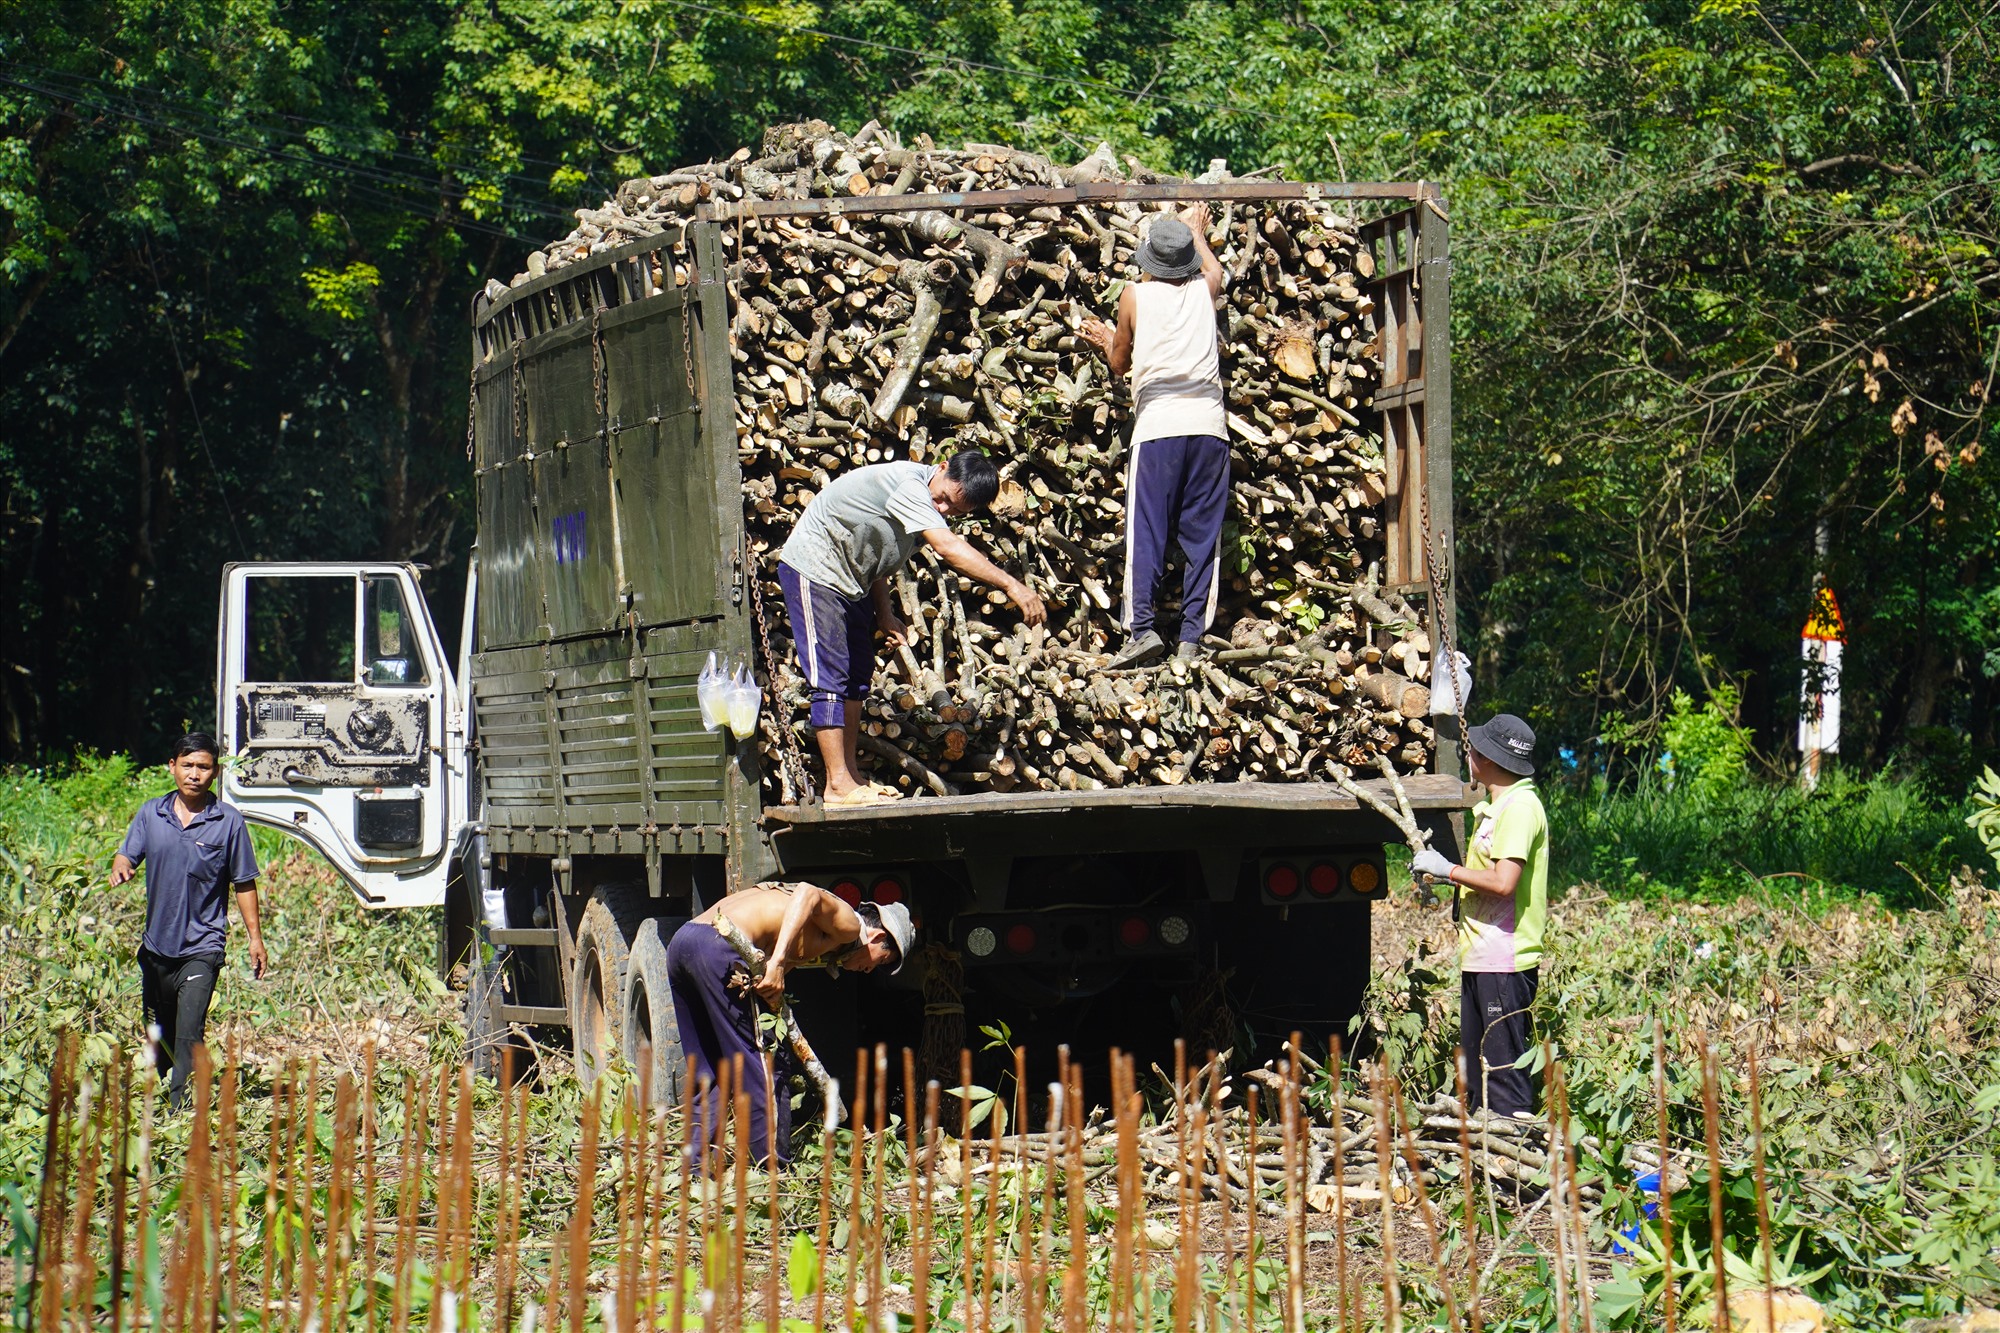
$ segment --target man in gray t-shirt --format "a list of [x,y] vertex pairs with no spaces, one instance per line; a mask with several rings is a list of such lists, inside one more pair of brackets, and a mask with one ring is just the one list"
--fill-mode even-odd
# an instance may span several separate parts
[[907,461],[865,466],[834,481],[809,504],[781,554],[779,573],[799,659],[811,689],[811,722],[826,771],[825,802],[831,805],[867,804],[896,797],[896,789],[860,781],[858,755],[860,707],[873,677],[873,634],[879,623],[893,647],[901,644],[904,626],[891,603],[887,580],[924,541],[954,570],[1003,590],[1031,625],[1042,624],[1046,612],[1038,595],[949,530],[945,518],[988,508],[998,491],[998,469],[984,453],[962,449],[941,468]]

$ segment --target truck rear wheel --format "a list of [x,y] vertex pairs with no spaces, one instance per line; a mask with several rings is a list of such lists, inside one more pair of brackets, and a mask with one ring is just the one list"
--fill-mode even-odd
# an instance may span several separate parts
[[655,1105],[679,1105],[684,1095],[686,1062],[679,1035],[667,970],[667,944],[675,930],[686,924],[687,917],[656,917],[643,922],[632,945],[620,1008],[625,1059],[643,1082],[650,1070],[651,1099]]
[[643,891],[626,885],[607,885],[596,888],[582,915],[576,932],[571,992],[573,1050],[578,1078],[587,1087],[623,1052],[621,1001],[632,944],[642,922],[646,898]]

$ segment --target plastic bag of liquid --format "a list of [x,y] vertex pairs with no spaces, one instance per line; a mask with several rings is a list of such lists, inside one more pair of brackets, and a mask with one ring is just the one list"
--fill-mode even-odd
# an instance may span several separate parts
[[1449,671],[1446,656],[1441,653],[1434,658],[1431,674],[1431,714],[1435,717],[1448,717],[1465,713],[1472,686],[1469,657],[1462,652],[1452,652]]
[[747,667],[740,668],[727,686],[727,720],[732,733],[739,741],[748,739],[754,734],[761,708],[762,692]]
[[727,672],[718,661],[715,652],[710,651],[705,666],[697,677],[697,699],[704,728],[712,732],[719,729],[727,722],[729,679]]

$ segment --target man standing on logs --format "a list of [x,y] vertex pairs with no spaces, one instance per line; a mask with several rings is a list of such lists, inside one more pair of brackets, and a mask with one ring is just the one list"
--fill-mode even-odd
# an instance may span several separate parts
[[[719,1087],[724,1067],[733,1067],[734,1087],[750,1096],[750,1155],[762,1163],[773,1133],[779,1164],[789,1157],[790,1099],[764,1079],[757,1003],[760,998],[788,1022],[783,1006],[786,976],[794,968],[820,966],[863,973],[886,967],[892,975],[901,969],[915,940],[910,910],[900,903],[864,903],[852,908],[829,891],[802,884],[761,886],[732,894],[674,933],[668,945],[668,971],[679,1036],[693,1078],[707,1084],[688,1143],[706,1146],[719,1142],[724,1116]],[[811,1069],[818,1064],[808,1048],[799,1053]],[[763,959],[761,974],[753,972],[752,959]]]
[[1532,779],[1534,733],[1520,718],[1502,713],[1468,732],[1468,756],[1472,779],[1488,789],[1488,799],[1472,807],[1474,826],[1466,864],[1456,865],[1429,847],[1415,854],[1411,869],[1460,886],[1461,1044],[1465,1053],[1469,1109],[1489,1108],[1496,1115],[1530,1118],[1534,1111],[1534,1093],[1528,1074],[1514,1065],[1528,1049],[1548,905],[1547,884],[1549,848],[1547,816]]
[[1185,558],[1177,657],[1194,659],[1201,635],[1212,622],[1219,583],[1221,530],[1227,509],[1230,464],[1215,310],[1225,271],[1207,243],[1208,205],[1201,203],[1155,221],[1134,260],[1151,281],[1127,285],[1120,295],[1116,328],[1094,319],[1084,321],[1081,334],[1107,356],[1114,374],[1131,374],[1134,414],[1127,482],[1127,555],[1124,594],[1128,640],[1109,662],[1112,669],[1145,666],[1167,651],[1154,622],[1154,598],[1170,541],[1177,541]]
[[811,721],[826,773],[824,802],[837,806],[879,803],[899,797],[897,789],[859,779],[858,745],[861,708],[873,677],[875,628],[881,626],[892,648],[902,644],[904,627],[891,602],[888,580],[923,540],[954,570],[1004,591],[1031,627],[1042,623],[1046,612],[1039,596],[951,531],[945,518],[987,509],[998,492],[998,471],[987,454],[961,449],[942,468],[905,460],[866,466],[836,479],[809,503],[781,554],[779,573],[798,657],[811,690]]

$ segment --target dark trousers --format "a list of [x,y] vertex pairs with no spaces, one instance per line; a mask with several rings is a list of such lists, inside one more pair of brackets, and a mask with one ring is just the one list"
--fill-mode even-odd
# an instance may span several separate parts
[[831,587],[811,581],[781,560],[778,571],[800,664],[810,686],[810,721],[815,729],[839,727],[845,724],[847,701],[866,697],[873,679],[876,608],[870,595],[850,599]]
[[160,1029],[155,1061],[159,1074],[170,1074],[170,1106],[178,1110],[188,1101],[187,1082],[192,1070],[194,1048],[204,1042],[206,1019],[224,957],[220,952],[176,958],[161,956],[141,946],[138,956],[142,977],[142,999],[147,1023]]
[[1532,1033],[1530,1012],[1538,986],[1538,968],[1516,973],[1462,973],[1461,1000],[1461,1036],[1466,1056],[1469,1111],[1485,1106],[1500,1116],[1534,1112],[1534,1092],[1528,1072],[1512,1066],[1529,1048]]
[[1133,445],[1127,484],[1127,563],[1125,597],[1128,629],[1134,636],[1154,628],[1154,593],[1163,571],[1169,543],[1177,542],[1185,557],[1179,642],[1196,642],[1211,622],[1220,569],[1220,539],[1229,494],[1229,453],[1226,439],[1206,435],[1161,437]]
[[689,1144],[699,1152],[721,1141],[732,1110],[722,1103],[718,1085],[722,1068],[741,1058],[731,1077],[736,1090],[750,1094],[750,1155],[761,1164],[767,1159],[767,1133],[775,1127],[777,1162],[789,1160],[790,1102],[782,1063],[774,1063],[774,1087],[767,1086],[757,1036],[759,1002],[753,991],[731,987],[731,971],[747,976],[747,968],[734,948],[711,926],[692,923],[675,932],[668,945],[668,974],[680,1039],[695,1093],[694,1122],[689,1128]]

